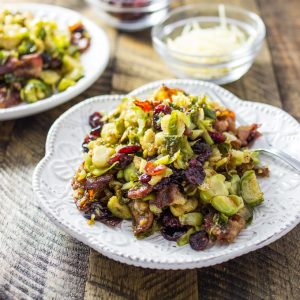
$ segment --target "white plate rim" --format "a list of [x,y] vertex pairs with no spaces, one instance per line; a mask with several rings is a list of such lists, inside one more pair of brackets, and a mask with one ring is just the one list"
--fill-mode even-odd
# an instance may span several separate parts
[[[94,37],[90,47],[96,50],[101,50],[101,58],[95,68],[92,72],[88,72],[85,69],[85,76],[81,79],[73,86],[62,92],[52,95],[49,97],[31,104],[24,104],[13,106],[14,107],[0,109],[0,121],[15,119],[32,115],[48,110],[71,100],[89,88],[99,77],[104,71],[108,63],[110,55],[110,50],[109,41],[107,36],[103,29],[86,17],[79,13],[70,9],[63,7],[49,4],[29,3],[13,3],[9,4],[4,4],[1,9],[8,7],[10,10],[33,11],[44,11],[48,13],[56,13],[69,15],[76,19],[81,20],[93,37],[97,36],[97,43],[93,43]],[[89,48],[87,51],[88,52],[81,54],[87,56],[91,50]],[[101,42],[102,48],[99,47],[99,42]]]
[[[53,141],[55,132],[59,127],[59,126],[69,114],[85,105],[95,102],[118,100],[124,96],[118,96],[110,95],[108,96],[96,96],[76,105],[59,117],[52,126],[49,132],[46,144],[46,155],[39,163],[36,168],[33,175],[33,189],[43,209],[51,220],[57,225],[70,234],[79,240],[93,248],[97,251],[108,257],[120,262],[136,266],[157,269],[190,269],[208,266],[224,262],[231,259],[258,249],[275,241],[294,228],[300,222],[300,214],[294,219],[290,221],[288,225],[278,233],[256,244],[252,245],[252,247],[242,248],[236,251],[225,254],[220,257],[201,261],[197,263],[194,262],[190,263],[183,262],[165,263],[141,260],[131,257],[127,257],[119,253],[115,253],[104,247],[102,247],[89,241],[87,237],[79,234],[62,221],[55,218],[55,216],[49,207],[43,201],[44,197],[40,187],[39,175],[42,171],[45,164],[51,157],[52,153],[52,149],[51,145]],[[300,125],[295,119],[285,112],[278,108],[265,104],[260,103],[243,101],[244,105],[258,105],[267,109],[274,109],[279,112],[292,123],[300,129]],[[242,101],[226,90],[211,83],[193,80],[195,83],[221,91],[237,101]],[[138,93],[152,86],[163,83],[167,84],[171,83],[176,83],[176,80],[164,80],[151,83],[136,90]],[[180,80],[181,84],[185,80]],[[187,81],[191,84],[191,79]]]

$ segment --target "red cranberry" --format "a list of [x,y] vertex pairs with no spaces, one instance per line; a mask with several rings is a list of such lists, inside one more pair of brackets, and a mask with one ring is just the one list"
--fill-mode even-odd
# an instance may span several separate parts
[[224,143],[226,139],[226,138],[224,134],[220,132],[214,132],[210,131],[209,134],[213,141],[218,144],[220,143]]
[[171,114],[171,110],[172,111],[170,106],[168,105],[160,104],[156,106],[155,105],[154,112],[155,114],[162,113],[167,114]]
[[154,110],[152,123],[154,128],[157,130],[161,130],[160,119],[163,114],[171,114],[172,109],[171,108],[170,106],[162,104],[158,104],[160,105],[155,106]]
[[90,115],[89,120],[89,125],[93,128],[98,127],[96,126],[102,125],[102,124],[101,120],[102,116],[99,112],[94,112],[94,113]]
[[96,127],[91,130],[90,134],[96,137],[99,137],[101,132],[102,126],[100,125]]
[[179,228],[163,227],[161,231],[162,236],[167,240],[171,241],[175,241],[179,238],[184,234],[186,233],[186,229],[184,228]]
[[120,149],[118,152],[119,153],[131,154],[137,152],[141,149],[141,146],[139,145],[133,145],[129,146],[126,146]]
[[203,250],[207,247],[209,240],[209,239],[208,235],[206,231],[202,230],[202,231],[197,232],[191,235],[189,241],[191,248],[197,251]]
[[148,183],[151,179],[152,177],[149,175],[145,173],[146,174],[142,174],[139,178],[139,181],[142,183]]
[[118,169],[123,169],[130,164],[133,160],[133,156],[131,156],[127,154],[121,153],[117,153],[109,159],[108,163],[111,165],[115,163],[115,162],[119,162],[118,163],[116,167]]

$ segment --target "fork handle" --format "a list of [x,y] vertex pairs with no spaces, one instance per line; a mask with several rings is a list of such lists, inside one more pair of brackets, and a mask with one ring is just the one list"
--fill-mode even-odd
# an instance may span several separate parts
[[299,172],[300,172],[300,161],[288,154],[281,150],[271,147],[266,149],[261,149],[261,151],[268,152],[276,156],[281,159],[287,163]]

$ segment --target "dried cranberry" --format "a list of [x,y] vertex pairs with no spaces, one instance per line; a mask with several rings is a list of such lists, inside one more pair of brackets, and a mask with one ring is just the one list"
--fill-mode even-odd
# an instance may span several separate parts
[[57,57],[56,58],[52,58],[50,64],[49,68],[52,69],[59,69],[61,68],[63,63],[62,62],[61,58]]
[[150,175],[146,174],[142,174],[139,178],[139,181],[142,183],[148,183],[151,179],[152,177]]
[[82,144],[83,152],[88,152],[89,150],[88,145],[90,141],[95,140],[95,137],[92,135],[87,135],[84,140]]
[[197,232],[191,235],[189,241],[191,248],[197,251],[204,250],[207,246],[209,242],[209,237],[206,231],[202,230],[202,231]]
[[211,147],[206,142],[201,139],[194,144],[192,148],[194,152],[194,153],[198,155],[197,160],[201,161],[202,162],[206,161],[210,156],[212,152]]
[[185,226],[181,225],[181,224],[178,218],[179,217],[175,217],[168,209],[164,211],[161,217],[161,222],[164,227],[177,228],[182,228]]
[[90,219],[93,214],[95,215],[95,220],[99,221],[107,225],[114,227],[119,224],[122,220],[112,215],[112,213],[105,207],[101,203],[97,202],[93,203],[92,203],[88,211],[85,212],[84,215],[85,218]]
[[167,240],[171,241],[175,241],[179,238],[184,234],[185,234],[187,230],[184,228],[177,228],[167,227],[163,227],[161,231],[162,236]]
[[167,114],[171,114],[172,109],[171,108],[169,105],[160,104],[156,106],[155,105],[154,112],[155,114],[162,113]]
[[223,133],[215,131],[216,132],[210,131],[209,134],[213,141],[218,144],[220,143],[224,143],[226,139],[225,135]]
[[164,178],[158,183],[154,186],[154,190],[157,191],[159,191],[163,189],[163,188],[172,184],[175,184],[180,187],[183,181],[186,179],[184,170],[179,170],[170,166],[171,167],[173,171],[173,173],[171,176]]
[[97,137],[99,137],[101,132],[102,126],[103,125],[100,125],[96,127],[91,130],[90,135]]
[[202,183],[203,182],[205,177],[205,173],[201,162],[196,159],[191,159],[193,160],[190,160],[188,169],[186,169],[185,174],[186,178],[188,182],[194,185],[198,185]]
[[139,145],[129,145],[131,146],[126,146],[122,148],[118,151],[118,153],[122,153],[131,154],[137,152],[141,149],[141,146]]
[[90,115],[89,120],[89,125],[93,128],[94,128],[100,125],[103,125],[103,122],[101,121],[102,115],[98,112],[94,112],[94,113]]
[[160,120],[163,115],[170,114],[172,110],[170,106],[162,104],[158,104],[160,105],[155,106],[153,116],[152,123],[153,127],[157,130],[161,130]]
[[87,153],[88,151],[89,153],[88,143],[82,143],[82,146],[83,152]]
[[131,156],[127,154],[121,153],[117,153],[109,159],[108,163],[111,165],[115,163],[116,162],[118,162],[118,165],[115,167],[118,169],[123,169],[130,164],[133,160],[133,156]]
[[45,52],[41,54],[41,55],[43,62],[43,69],[57,69],[61,68],[62,64],[62,61],[60,57],[52,57],[50,53],[49,52]]

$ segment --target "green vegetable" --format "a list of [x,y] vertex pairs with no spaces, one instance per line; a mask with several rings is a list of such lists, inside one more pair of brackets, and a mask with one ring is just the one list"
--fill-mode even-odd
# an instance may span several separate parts
[[124,190],[128,190],[136,185],[135,184],[133,181],[131,181],[126,183],[122,186],[122,188],[120,189]]
[[135,167],[133,163],[131,163],[131,164],[127,166],[124,170],[124,178],[127,182],[134,181],[138,180],[138,178]]
[[148,201],[156,199],[155,198],[155,194],[152,193],[146,196],[141,199],[143,201]]
[[203,217],[201,213],[199,212],[193,212],[189,213],[179,216],[179,220],[182,225],[187,225],[196,227],[201,225],[203,220]]
[[21,44],[19,45],[18,50],[19,54],[22,55],[27,54],[31,54],[37,51],[37,49],[36,45],[33,41],[29,40],[23,40]]
[[178,246],[182,246],[188,244],[190,236],[197,231],[193,228],[190,228],[189,230],[178,239],[177,240],[176,242]]
[[155,204],[151,203],[149,203],[149,208],[151,212],[157,215],[159,215],[162,211],[162,209],[158,208]]
[[22,100],[27,102],[32,103],[50,96],[51,92],[51,90],[49,86],[42,81],[40,80],[34,79],[30,79],[25,86],[21,91],[21,96]]
[[[170,207],[171,212],[173,215],[178,217],[181,216],[186,213],[194,211],[197,208],[198,204],[198,200],[194,199],[188,199],[184,204],[172,204]],[[173,202],[174,203],[174,199]]]
[[172,156],[173,155],[180,150],[181,146],[182,137],[180,137],[176,135],[167,135],[165,136],[166,148],[166,152]]
[[60,76],[57,72],[50,70],[45,70],[41,72],[40,77],[44,82],[50,85],[54,85],[55,84],[60,80]]
[[112,196],[109,200],[107,206],[107,207],[111,212],[113,215],[119,218],[124,219],[131,219],[131,214],[130,210],[126,204],[121,204],[116,196]]
[[165,134],[180,136],[182,136],[185,130],[185,123],[182,116],[179,111],[175,110],[173,110],[171,114],[172,115],[165,115],[161,120],[161,125],[162,129]]
[[237,174],[233,175],[230,182],[231,184],[229,188],[229,193],[232,195],[240,195],[240,178]]
[[209,145],[213,145],[214,143],[207,130],[203,122],[204,121],[198,120],[198,123],[197,124],[199,128],[200,129],[204,132],[203,133],[202,135],[204,139]]
[[251,223],[251,222],[253,218],[253,208],[248,206],[245,206],[239,210],[237,214],[240,216],[245,220],[247,224]]
[[117,164],[115,162],[114,164],[106,168],[94,168],[91,172],[93,175],[97,177],[100,176],[104,174],[111,169]]
[[203,108],[205,117],[215,120],[216,118],[216,114],[214,110],[207,108],[209,107],[205,107]]
[[4,65],[9,57],[10,57],[10,53],[9,51],[1,50],[0,51],[0,65]]
[[67,78],[63,78],[59,83],[58,85],[58,89],[60,92],[64,91],[70,87],[76,84],[77,83],[73,80]]
[[243,175],[241,179],[241,195],[246,203],[250,205],[250,206],[254,206],[258,205],[262,203],[264,199],[263,194],[258,183],[255,173],[253,170],[249,170],[251,171],[246,171]]
[[117,174],[117,179],[121,179],[124,178],[124,171],[123,170],[119,170]]
[[217,210],[222,213],[223,213],[228,216],[231,216],[237,213],[244,205],[243,200],[242,198],[235,195],[230,195],[228,196],[217,196],[213,197],[211,201],[211,205]]
[[228,196],[229,193],[225,182],[225,176],[221,174],[217,174],[207,178],[204,183],[200,187],[200,198],[205,202],[209,202],[211,198],[218,195],[219,196]]

